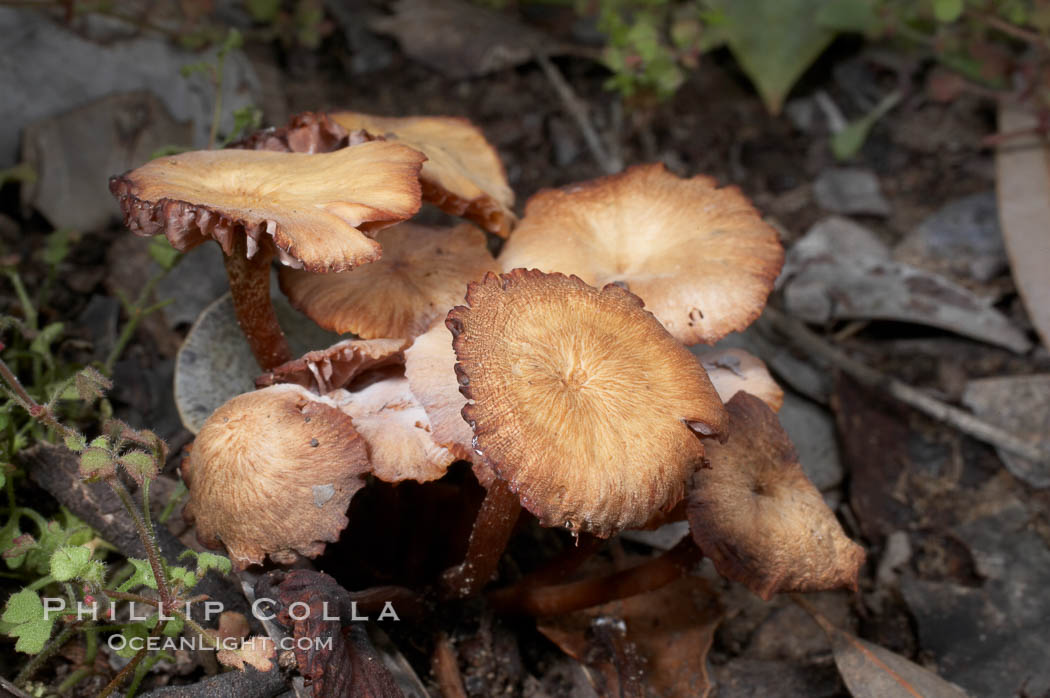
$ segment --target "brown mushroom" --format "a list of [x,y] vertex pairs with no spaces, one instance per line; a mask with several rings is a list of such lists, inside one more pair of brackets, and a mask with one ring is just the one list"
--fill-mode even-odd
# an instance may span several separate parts
[[364,477],[370,470],[367,447],[348,416],[329,401],[297,385],[285,384],[237,396],[215,411],[203,426],[181,471],[191,493],[185,516],[196,523],[198,539],[209,547],[225,546],[234,564],[241,569],[253,564],[261,564],[266,556],[281,564],[293,563],[298,556],[315,557],[323,551],[326,542],[335,541],[348,522],[345,513],[352,497],[364,484]]
[[380,258],[380,245],[371,237],[376,231],[412,216],[420,206],[418,174],[424,155],[402,144],[370,142],[324,154],[305,154],[242,150],[198,151],[158,159],[110,180],[110,190],[119,200],[127,227],[139,235],[165,234],[176,249],[187,250],[213,237],[222,247],[238,320],[260,365],[266,370],[291,358],[269,299],[270,262],[275,253],[286,265],[301,266],[313,272],[344,271]]
[[776,231],[764,222],[745,196],[735,187],[717,188],[714,180],[701,176],[681,180],[659,164],[634,166],[622,173],[536,194],[527,203],[525,215],[499,257],[503,270],[524,267],[575,274],[593,286],[615,283],[638,295],[672,335],[686,344],[712,343],[730,332],[743,329],[759,316],[783,262],[783,251]]
[[837,520],[799,465],[795,449],[770,408],[761,399],[740,391],[727,404],[730,418],[728,443],[708,445],[707,456],[712,466],[697,474],[688,497],[688,515],[693,539],[724,577],[740,582],[765,600],[782,591],[814,591],[845,587],[856,589],[858,572],[865,558],[864,549],[847,538]]
[[482,538],[495,540],[508,535],[519,504],[535,514],[542,524],[607,537],[625,528],[643,525],[656,511],[672,507],[681,499],[690,476],[703,462],[704,448],[698,437],[724,436],[728,422],[724,408],[700,363],[646,311],[637,297],[614,284],[599,290],[574,277],[517,269],[505,275],[490,274],[468,287],[467,304],[452,309],[447,320],[458,362],[455,369],[467,404],[461,412],[474,431],[474,447],[498,477],[490,486],[478,520],[487,519],[487,527],[475,526],[466,563],[446,573],[445,583],[453,595],[471,595],[487,582],[502,551],[481,544]]
[[423,152],[427,157],[420,174],[424,200],[451,214],[468,218],[492,233],[506,237],[516,219],[511,209],[514,203],[514,194],[507,181],[505,171],[496,151],[477,127],[465,118],[437,116],[388,117],[345,111],[329,113],[329,118],[349,131],[363,130],[373,136],[401,142]]
[[310,352],[297,359],[285,363],[257,378],[255,383],[258,388],[281,383],[292,383],[300,385],[320,394],[325,394],[335,389],[347,386],[357,376],[363,372],[393,365],[403,364],[406,340],[385,338],[368,340],[344,340],[326,349]]
[[702,352],[697,355],[724,403],[728,403],[738,392],[744,391],[758,397],[775,412],[780,410],[784,399],[783,391],[770,374],[764,362],[743,349],[729,348]]
[[279,277],[281,288],[293,305],[323,327],[338,333],[350,332],[365,338],[388,337],[412,338],[426,330],[437,318],[445,316],[451,307],[462,300],[467,283],[498,267],[487,248],[484,233],[470,224],[441,228],[403,223],[379,232],[374,238],[383,248],[383,259],[358,269],[338,274],[314,274],[304,270],[281,268]]

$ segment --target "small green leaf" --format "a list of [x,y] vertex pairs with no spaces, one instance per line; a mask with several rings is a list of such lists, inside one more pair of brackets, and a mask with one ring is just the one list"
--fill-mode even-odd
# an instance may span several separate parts
[[151,153],[149,157],[150,160],[156,159],[161,157],[165,157],[182,153],[192,149],[188,147],[175,145],[167,145],[159,148]]
[[181,566],[169,566],[165,569],[173,582],[181,583],[185,589],[191,589],[197,584],[197,576],[190,570]]
[[945,23],[950,23],[956,21],[962,14],[964,7],[964,0],[933,0],[933,9],[935,18],[940,22]]
[[91,447],[107,449],[109,448],[109,442],[107,438],[103,436],[99,436],[94,439],[89,443]]
[[818,25],[839,32],[847,32],[863,34],[871,34],[877,31],[881,24],[873,2],[869,0],[832,0],[821,7],[815,15],[815,20]]
[[57,581],[64,582],[80,577],[81,573],[85,571],[91,558],[91,551],[81,546],[74,547],[70,546],[59,547],[52,555],[50,562],[50,573]]
[[0,471],[0,488],[4,487],[6,484],[6,475],[1,469]]
[[37,654],[43,649],[49,639],[56,620],[56,614],[51,614],[46,619],[43,605],[36,592],[27,589],[15,593],[8,600],[1,620],[12,626],[7,632],[8,636],[17,638],[15,650],[29,654]]
[[102,586],[105,580],[106,568],[104,564],[98,560],[91,560],[87,566],[81,570],[79,577],[83,581],[98,586]]
[[210,570],[215,570],[221,574],[230,574],[232,570],[232,565],[230,560],[223,556],[207,552],[201,552],[197,554],[197,573],[198,577],[202,577]]
[[72,228],[62,228],[54,231],[46,236],[46,244],[40,256],[43,261],[50,266],[57,267],[61,262],[65,260],[69,253],[72,241],[80,236]]
[[140,484],[146,479],[155,477],[158,472],[158,466],[154,459],[151,455],[141,451],[130,451],[122,455],[119,462],[133,479]]
[[[0,549],[4,550],[1,556],[9,569],[16,569],[22,566],[28,553],[37,547],[38,543],[32,535],[27,533],[21,533],[17,525],[11,525],[0,532]],[[17,524],[16,520],[11,524]]]
[[156,580],[148,560],[133,558],[128,558],[128,562],[134,567],[134,573],[122,584],[118,587],[118,591],[125,592],[138,587],[143,586],[156,590],[157,586]]
[[0,186],[9,182],[20,182],[31,183],[36,181],[38,177],[36,170],[28,163],[23,162],[9,168],[0,170]]
[[112,388],[112,382],[97,370],[91,367],[82,368],[76,375],[75,382],[77,392],[80,398],[86,402],[91,403],[106,396],[107,391]]
[[82,452],[80,458],[80,471],[83,476],[88,478],[105,475],[113,472],[115,465],[113,454],[105,449],[92,446]]
[[846,160],[857,154],[863,146],[874,124],[899,101],[901,94],[895,91],[882,100],[873,110],[863,117],[852,122],[831,138],[831,149],[836,158],[840,160]]
[[139,649],[143,647],[149,635],[149,630],[143,622],[136,622],[127,625],[120,631],[125,641],[112,643],[111,646],[115,648],[116,653],[121,657],[129,659],[135,656]]
[[84,451],[87,447],[87,443],[86,438],[81,434],[75,433],[64,438],[64,443],[67,449],[76,453]]

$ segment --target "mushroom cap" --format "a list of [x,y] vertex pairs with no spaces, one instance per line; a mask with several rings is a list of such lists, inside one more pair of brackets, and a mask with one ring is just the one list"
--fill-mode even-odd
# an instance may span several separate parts
[[338,333],[350,332],[365,338],[388,337],[413,337],[421,333],[463,298],[467,284],[499,266],[487,250],[484,232],[469,224],[442,228],[403,223],[377,233],[375,239],[383,248],[382,259],[365,267],[338,274],[316,274],[284,267],[280,271],[280,287],[293,305],[323,327]]
[[382,481],[392,483],[408,480],[424,482],[441,478],[456,457],[451,451],[435,443],[430,422],[422,406],[412,393],[407,379],[400,376],[379,380],[357,391],[337,390],[328,395],[351,419],[356,429],[364,438],[368,446],[374,475]]
[[453,308],[446,322],[453,334],[460,388],[469,401],[461,413],[474,430],[474,446],[520,497],[522,505],[548,526],[556,525],[607,537],[624,528],[643,525],[657,510],[671,507],[680,499],[690,475],[702,464],[704,448],[697,435],[724,435],[728,415],[698,360],[643,309],[641,299],[615,285],[599,290],[574,277],[518,269],[502,276],[490,275],[468,287],[467,305]]
[[235,565],[242,569],[251,564],[261,564],[266,556],[283,565],[294,562],[298,554],[313,558],[322,552],[326,542],[335,541],[348,522],[345,512],[353,495],[364,485],[364,477],[370,470],[366,442],[354,428],[350,418],[328,401],[297,385],[284,384],[237,396],[216,410],[200,430],[182,470],[191,494],[185,515],[196,522],[198,539],[213,549],[223,543]]
[[740,582],[765,600],[781,591],[816,591],[844,587],[857,589],[857,575],[866,555],[861,547],[847,537],[829,507],[802,470],[792,443],[773,412],[761,399],[740,391],[726,404],[730,415],[729,440],[724,444],[710,444],[706,452],[712,467],[696,474],[687,507],[692,537],[722,576]]
[[361,134],[350,134],[343,128],[329,119],[325,113],[303,112],[292,117],[287,125],[279,128],[268,128],[259,130],[227,147],[256,150],[268,150],[282,152],[317,153],[328,152],[369,140]]
[[252,257],[264,235],[271,235],[283,263],[317,272],[343,271],[378,259],[382,250],[369,234],[415,215],[421,204],[418,175],[424,155],[403,144],[376,141],[321,154],[308,154],[247,150],[194,151],[157,159],[110,181],[110,190],[119,200],[127,227],[139,235],[165,234],[175,249],[187,250],[213,236],[228,255],[233,251],[234,234],[248,234],[248,257]]
[[491,232],[506,238],[516,218],[512,211],[514,194],[507,181],[506,174],[497,152],[478,128],[465,118],[442,116],[386,117],[346,111],[329,113],[330,119],[349,131],[363,130],[374,136],[399,141],[423,152],[427,157],[420,174],[424,200],[433,204],[449,214],[466,217]]
[[744,391],[759,398],[775,412],[779,411],[783,404],[784,396],[783,391],[770,374],[764,362],[745,350],[737,348],[728,348],[702,352],[697,355],[724,403],[728,403],[738,392]]
[[416,337],[413,343],[405,352],[405,374],[411,390],[425,410],[432,428],[432,436],[435,442],[449,449],[460,459],[471,460],[475,457],[473,446],[473,432],[461,416],[461,410],[468,402],[460,392],[455,369],[456,355],[452,345],[452,335],[443,322],[437,322],[426,332]]
[[712,343],[730,332],[743,329],[759,316],[784,260],[777,232],[764,221],[737,187],[716,188],[716,181],[703,175],[683,180],[668,172],[662,164],[633,166],[624,172],[560,189],[540,191],[527,202],[525,216],[498,258],[504,270],[523,267],[574,274],[596,287],[616,282],[641,297],[649,310],[684,344]]
[[280,383],[294,383],[321,394],[345,387],[358,375],[369,370],[403,363],[406,340],[384,338],[368,340],[343,340],[326,349],[309,352],[298,359],[287,362],[256,378],[256,387],[264,387]]

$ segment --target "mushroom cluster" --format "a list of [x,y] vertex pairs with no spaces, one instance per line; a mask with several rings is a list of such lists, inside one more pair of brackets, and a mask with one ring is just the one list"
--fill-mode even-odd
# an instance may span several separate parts
[[[178,250],[212,237],[223,247],[239,321],[263,370],[255,391],[233,398],[206,420],[182,468],[192,497],[187,510],[204,545],[224,545],[238,567],[315,557],[346,528],[348,503],[370,481],[422,483],[442,479],[454,461],[467,461],[485,493],[462,558],[453,560],[428,589],[438,598],[472,597],[490,583],[522,514],[547,527],[568,530],[588,551],[620,532],[688,518],[693,540],[675,553],[677,562],[708,556],[719,572],[762,595],[855,586],[864,552],[850,540],[805,475],[776,415],[784,396],[760,360],[741,350],[690,351],[748,326],[760,315],[784,259],[778,236],[737,188],[720,188],[709,177],[678,178],[660,165],[638,165],[619,174],[533,195],[519,223],[513,212],[513,195],[495,150],[467,120],[438,117],[397,118],[335,112],[299,115],[283,128],[258,132],[230,149],[165,157],[111,180],[129,227],[138,234],[164,233]],[[279,284],[294,306],[327,329],[356,336],[293,360],[274,318],[267,291],[272,259],[280,261]],[[560,580],[542,575],[499,591],[503,608],[529,608],[521,599]],[[426,203],[467,221],[441,227],[408,220]],[[546,608],[565,608],[551,586]],[[575,592],[575,604],[599,601]]]

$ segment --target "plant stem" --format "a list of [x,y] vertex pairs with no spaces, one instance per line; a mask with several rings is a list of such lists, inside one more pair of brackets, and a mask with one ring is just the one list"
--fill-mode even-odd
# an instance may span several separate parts
[[48,660],[64,645],[77,630],[82,623],[76,622],[67,626],[45,646],[43,650],[32,658],[13,680],[18,687],[23,687],[42,666]]
[[171,301],[165,301],[146,308],[143,307],[153,292],[156,286],[167,274],[167,270],[163,270],[150,278],[140,292],[134,303],[130,304],[125,303],[125,311],[128,315],[128,319],[104,363],[106,375],[111,375],[117,361],[132,338],[142,319]]
[[170,606],[172,602],[170,590],[158,549],[152,530],[148,529],[140,516],[128,491],[115,475],[105,479],[121,500],[132,519],[145,549],[156,581],[162,607]]
[[[144,658],[149,651],[147,642],[134,656],[131,660],[110,682],[102,691],[99,695],[99,698],[107,698],[114,693],[135,670],[138,665]],[[150,638],[156,637],[160,635],[167,623],[167,620],[161,620],[150,634]]]
[[8,269],[6,273],[13,287],[22,307],[25,318],[25,325],[32,334],[39,330],[38,321],[38,313],[17,271],[13,269]]
[[69,691],[82,680],[96,673],[91,666],[83,666],[73,672],[57,686],[56,692],[61,695]]
[[162,524],[166,524],[168,520],[188,490],[184,482],[180,479],[176,484],[174,491],[172,492],[161,513],[157,518],[158,522]]
[[154,606],[158,606],[160,602],[156,599],[152,599],[148,597],[139,594],[127,592],[123,592],[112,590],[103,590],[102,593],[106,596],[112,599],[117,600],[134,602]]

